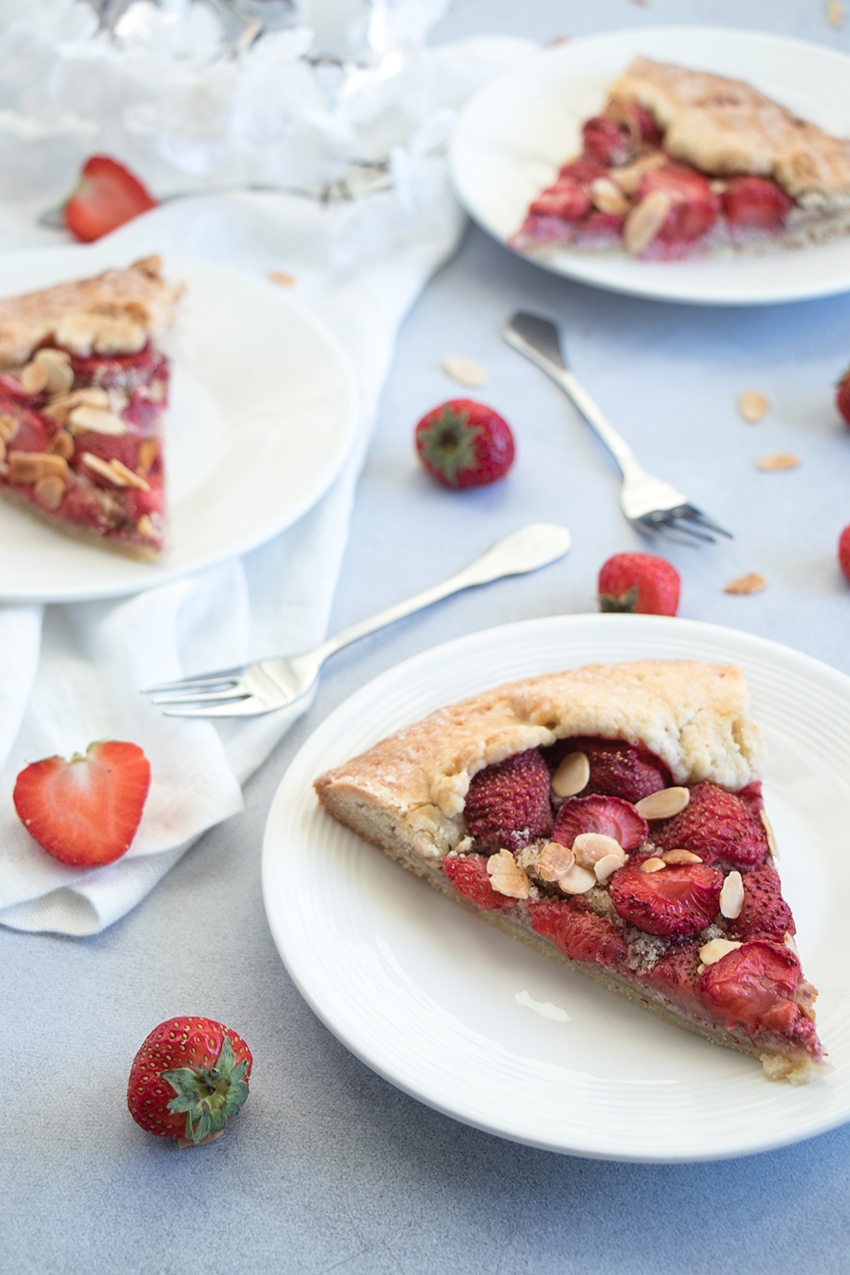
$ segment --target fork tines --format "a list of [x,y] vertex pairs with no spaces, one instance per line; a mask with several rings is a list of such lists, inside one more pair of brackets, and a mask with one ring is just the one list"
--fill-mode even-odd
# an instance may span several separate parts
[[636,528],[648,534],[693,547],[700,542],[716,543],[716,536],[708,534],[712,531],[727,538],[734,538],[732,534],[704,514],[701,510],[689,504],[684,504],[668,510],[658,510],[630,520]]

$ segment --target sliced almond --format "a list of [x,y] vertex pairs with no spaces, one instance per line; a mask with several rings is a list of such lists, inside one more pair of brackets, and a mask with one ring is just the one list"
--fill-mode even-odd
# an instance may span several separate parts
[[20,424],[19,419],[13,415],[8,413],[0,413],[0,437],[6,443],[10,443],[14,438],[18,431]]
[[139,396],[145,398],[154,403],[160,403],[165,401],[167,394],[167,383],[163,379],[157,378],[146,386],[142,386],[136,391]]
[[722,195],[726,190],[728,185],[727,181],[720,179],[714,179],[709,182],[709,187],[712,193],[716,195]]
[[744,595],[758,592],[767,587],[767,579],[759,573],[750,573],[741,577],[736,578],[728,582],[724,589],[725,593],[737,595]]
[[150,491],[150,485],[145,479],[126,466],[116,458],[112,458],[109,463],[113,471],[120,477],[124,479],[125,485],[129,486],[141,491]]
[[61,457],[57,455],[35,452],[11,451],[6,455],[10,466],[11,482],[16,483],[35,483],[47,476],[54,475],[64,479],[68,472],[67,462]]
[[59,429],[50,441],[47,449],[49,453],[57,455],[69,462],[74,454],[75,448],[72,436],[63,429]]
[[826,20],[828,25],[834,29],[838,29],[844,24],[845,14],[844,4],[839,0],[828,0],[826,7]]
[[663,789],[651,794],[637,802],[635,806],[636,811],[643,819],[650,820],[667,819],[679,813],[688,806],[690,798],[690,790],[685,787],[675,786]]
[[600,884],[605,882],[612,874],[624,865],[625,859],[624,851],[620,856],[614,853],[604,856],[594,864],[594,872],[597,880]]
[[647,874],[654,873],[666,867],[664,859],[657,857],[650,857],[640,864],[640,871]]
[[34,493],[36,498],[42,506],[51,511],[58,509],[62,501],[65,490],[65,483],[62,478],[56,475],[48,475],[39,479],[34,486]]
[[36,361],[32,361],[23,368],[20,375],[20,383],[25,394],[36,394],[45,389],[49,376],[49,369],[46,364]]
[[721,890],[719,904],[721,914],[728,919],[736,919],[740,914],[744,899],[744,890],[742,877],[739,871],[735,870],[728,873]]
[[590,184],[589,191],[591,199],[596,208],[605,213],[618,215],[626,213],[629,207],[629,202],[620,188],[609,178],[600,177],[593,180]]
[[588,869],[592,869],[597,861],[611,854],[620,855],[621,863],[625,861],[625,852],[615,838],[603,834],[591,833],[582,833],[575,838],[572,848],[576,861],[579,865]]
[[154,538],[155,534],[155,530],[152,522],[150,518],[147,514],[143,514],[136,524],[137,530],[142,537],[147,538]]
[[519,867],[510,851],[503,849],[490,856],[487,862],[487,870],[491,885],[498,893],[514,898],[528,898],[530,893],[530,881],[524,870]]
[[0,438],[0,463],[5,462],[6,456],[6,445],[2,438]]
[[770,852],[774,859],[779,859],[779,853],[777,844],[772,826],[768,817],[764,810],[760,810],[760,819],[764,828]]
[[555,881],[564,876],[571,870],[575,863],[575,856],[572,849],[559,843],[550,841],[543,848],[537,860],[536,871],[544,881]]
[[445,358],[441,365],[443,371],[452,379],[460,384],[471,387],[479,387],[488,381],[489,375],[485,369],[470,359],[458,355]]
[[631,195],[636,192],[644,174],[653,169],[663,166],[667,161],[667,156],[660,152],[655,152],[639,158],[631,164],[612,170],[610,176],[625,194]]
[[91,453],[84,452],[81,458],[83,463],[94,472],[100,475],[116,486],[125,487],[130,485],[125,478],[113,469],[110,463]]
[[747,423],[753,423],[759,420],[765,414],[768,405],[766,397],[758,391],[750,390],[742,393],[738,399],[738,409],[741,416]]
[[596,884],[596,878],[595,873],[590,872],[576,863],[571,870],[558,880],[558,885],[564,893],[575,895],[584,894]]
[[127,430],[125,422],[110,411],[102,408],[84,405],[74,406],[69,415],[67,421],[68,428],[72,434],[92,432],[104,435],[117,436],[126,434]]
[[780,452],[765,455],[756,462],[756,466],[760,471],[770,472],[786,470],[799,466],[801,460],[795,454]]
[[33,356],[34,361],[44,362],[48,364],[60,364],[66,366],[70,366],[71,362],[71,356],[67,351],[50,346],[38,349]]
[[581,792],[587,785],[590,775],[590,767],[588,757],[584,752],[577,751],[567,755],[554,772],[551,783],[552,791],[559,797],[566,798]]
[[72,388],[74,380],[74,373],[70,365],[70,355],[65,351],[50,347],[46,347],[37,351],[34,357],[35,362],[45,365],[47,369],[47,377],[44,388],[48,394],[53,395],[67,392]]
[[683,848],[674,848],[664,852],[662,856],[664,863],[677,865],[697,863],[703,862],[702,858],[698,855]]
[[273,270],[267,273],[267,277],[269,281],[279,286],[290,287],[296,283],[295,277],[285,272]]
[[657,235],[666,220],[672,206],[672,201],[666,193],[657,190],[651,192],[633,207],[626,218],[623,231],[623,242],[626,249],[631,255],[639,255]]
[[712,965],[730,952],[743,946],[740,942],[715,937],[699,949],[699,957],[704,966]]
[[137,472],[143,476],[147,474],[150,470],[158,453],[158,443],[156,439],[147,439],[139,446],[138,457]]

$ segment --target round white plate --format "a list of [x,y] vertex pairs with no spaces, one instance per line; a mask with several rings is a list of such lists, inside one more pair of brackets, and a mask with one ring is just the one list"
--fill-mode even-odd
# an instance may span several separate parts
[[[744,80],[801,116],[840,136],[850,136],[850,59],[844,54],[781,36],[718,28],[674,27],[618,31],[563,44],[531,56],[487,84],[468,104],[457,123],[451,146],[451,167],[457,195],[474,220],[505,245],[522,224],[530,201],[553,181],[562,162],[580,151],[580,124],[603,107],[609,85],[638,54]],[[582,254],[561,249],[544,256],[528,254],[528,259],[554,272],[605,289],[646,297],[701,304],[765,304],[827,296],[850,289],[850,237],[800,250],[686,262],[649,263],[614,254]]]
[[[165,456],[171,527],[168,552],[159,563],[147,564],[63,536],[14,507],[0,503],[0,598],[7,601],[73,601],[117,596],[153,587],[253,549],[296,521],[320,498],[341,468],[356,426],[356,391],[345,354],[327,329],[271,285],[198,260],[167,258],[164,271],[171,281],[186,280],[186,291],[167,347],[172,359],[172,395],[165,423]],[[13,295],[81,276],[80,248],[24,253],[14,269],[4,268],[3,294]],[[82,268],[92,274],[110,263],[86,259]]]
[[[541,1148],[603,1159],[672,1162],[735,1156],[787,1145],[850,1119],[850,1009],[846,973],[846,909],[850,880],[846,841],[850,796],[846,759],[850,751],[850,679],[812,659],[761,638],[699,622],[643,616],[581,615],[528,621],[470,635],[423,653],[380,676],[333,712],[297,755],[279,788],[268,819],[263,856],[264,902],[275,942],[287,968],[310,1005],[340,1040],[370,1067],[426,1104],[474,1127]],[[764,796],[780,845],[782,882],[798,923],[798,944],[805,972],[821,990],[819,1028],[837,1070],[800,1088],[765,1081],[757,1062],[675,1028],[489,926],[365,843],[319,808],[310,784],[316,776],[432,710],[504,681],[559,668],[648,657],[734,662],[744,667],[769,751]]]

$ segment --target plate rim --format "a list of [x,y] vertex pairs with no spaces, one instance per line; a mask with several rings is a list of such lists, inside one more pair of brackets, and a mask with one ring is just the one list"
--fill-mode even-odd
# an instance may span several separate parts
[[610,293],[662,302],[712,307],[733,306],[763,306],[790,304],[840,295],[850,290],[850,261],[843,275],[824,278],[816,285],[804,283],[760,293],[742,294],[737,290],[709,295],[679,290],[659,284],[611,280],[594,277],[592,254],[577,254],[573,263],[568,254],[564,254],[562,267],[532,253],[515,252],[502,234],[488,224],[465,192],[458,161],[458,141],[479,103],[502,84],[510,83],[531,60],[566,58],[588,46],[603,46],[633,37],[651,41],[653,37],[688,36],[697,38],[701,35],[733,39],[752,39],[766,45],[783,46],[786,50],[803,49],[850,68],[850,53],[796,37],[749,28],[733,28],[722,26],[664,24],[643,27],[631,26],[582,36],[563,44],[543,47],[507,68],[480,88],[462,108],[455,123],[449,143],[449,167],[453,189],[461,205],[474,222],[490,237],[518,258],[559,277]]
[[[143,563],[106,548],[81,545],[96,554],[107,554],[109,562],[118,559],[125,572],[100,584],[62,587],[61,580],[53,587],[5,588],[0,571],[0,604],[43,605],[105,600],[129,596],[171,583],[253,551],[296,523],[322,499],[341,472],[356,442],[360,421],[360,404],[357,380],[349,355],[333,331],[300,300],[283,294],[266,281],[243,270],[192,254],[163,252],[167,275],[219,278],[238,287],[259,292],[310,329],[316,341],[334,363],[346,390],[345,418],[336,447],[317,480],[281,515],[268,521],[266,525],[234,539],[232,545],[200,553],[180,565],[170,566],[167,556],[158,563]],[[110,266],[102,264],[103,247],[94,260],[71,265],[71,254],[81,251],[79,244],[33,249],[15,255],[18,263],[25,257],[37,267],[56,255],[56,282],[86,277]],[[0,290],[3,297],[19,295],[22,289],[4,285]],[[27,517],[27,511],[18,511],[21,517]],[[52,286],[46,283],[36,288]]]
[[[326,753],[325,742],[333,738],[338,722],[348,719],[353,712],[365,712],[385,684],[403,675],[408,681],[419,665],[427,665],[433,658],[475,650],[479,643],[505,633],[512,635],[534,629],[542,633],[566,628],[564,666],[569,667],[568,630],[578,625],[605,626],[610,630],[658,632],[670,624],[687,638],[731,640],[740,645],[743,660],[749,651],[790,662],[791,666],[842,694],[850,704],[850,676],[816,658],[773,639],[704,621],[639,615],[602,616],[593,612],[572,615],[539,617],[481,629],[424,650],[382,672],[337,705],[302,744],[279,782],[266,819],[262,852],[262,883],[263,903],[272,937],[285,969],[312,1010],[346,1048],[385,1080],[430,1108],[471,1127],[523,1145],[583,1158],[632,1163],[684,1163],[716,1161],[779,1149],[825,1133],[850,1120],[850,1111],[828,1111],[802,1131],[789,1135],[778,1127],[745,1144],[654,1155],[629,1151],[604,1151],[585,1145],[557,1145],[460,1112],[457,1107],[417,1088],[416,1078],[401,1073],[386,1056],[380,1057],[341,1028],[332,1010],[316,994],[298,956],[290,951],[284,924],[272,896],[275,857],[278,853],[276,826],[292,800],[289,790],[300,782],[300,770],[316,776],[314,753]],[[733,658],[720,651],[717,658]],[[689,658],[686,654],[661,658]]]

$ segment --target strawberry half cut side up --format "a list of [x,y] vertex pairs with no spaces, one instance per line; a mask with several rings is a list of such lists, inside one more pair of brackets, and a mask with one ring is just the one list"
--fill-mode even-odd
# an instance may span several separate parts
[[705,967],[698,977],[697,993],[703,1003],[724,1017],[728,1030],[742,1029],[755,1036],[763,1032],[774,1032],[808,1046],[817,1045],[817,1035],[811,1018],[814,992],[804,981],[798,959],[786,947],[767,941],[752,941],[730,952],[715,963]]
[[491,849],[507,848],[517,851],[539,837],[547,836],[552,826],[552,815],[549,797],[550,775],[548,767],[537,749],[530,749],[487,767],[472,776],[465,801],[464,812],[469,832]]
[[488,911],[503,911],[514,905],[514,899],[498,893],[493,888],[487,870],[487,858],[482,855],[459,855],[443,858],[443,870],[457,892],[482,909]]
[[63,214],[66,227],[79,241],[90,242],[96,240],[141,214],[157,206],[157,202],[138,178],[123,165],[108,156],[96,155],[90,157],[82,169],[78,185],[66,203]]
[[642,872],[641,868],[629,865],[616,872],[611,879],[610,896],[617,914],[629,923],[650,934],[678,938],[691,937],[711,923],[718,914],[723,877],[719,869],[702,864],[689,864],[680,866],[667,866],[655,872]]
[[222,1132],[227,1122],[242,1106],[248,1095],[248,1080],[253,1060],[247,1045],[237,1033],[213,1020],[187,1017],[171,1019],[157,1026],[145,1040],[135,1056],[129,1077],[127,1103],[134,1120],[147,1131],[158,1136],[183,1139],[196,1144],[212,1139]]
[[90,744],[85,755],[74,754],[69,762],[57,755],[32,764],[18,775],[13,796],[16,811],[27,829],[40,846],[56,859],[71,866],[98,866],[115,861],[128,850],[139,825],[150,785],[150,765],[141,748],[134,744],[120,741],[101,741]]
[[572,848],[577,836],[588,833],[599,834],[614,838],[625,851],[630,852],[635,850],[645,842],[648,832],[648,824],[635,810],[631,804],[617,797],[592,796],[571,798],[564,802],[558,814],[552,833],[552,840]]

